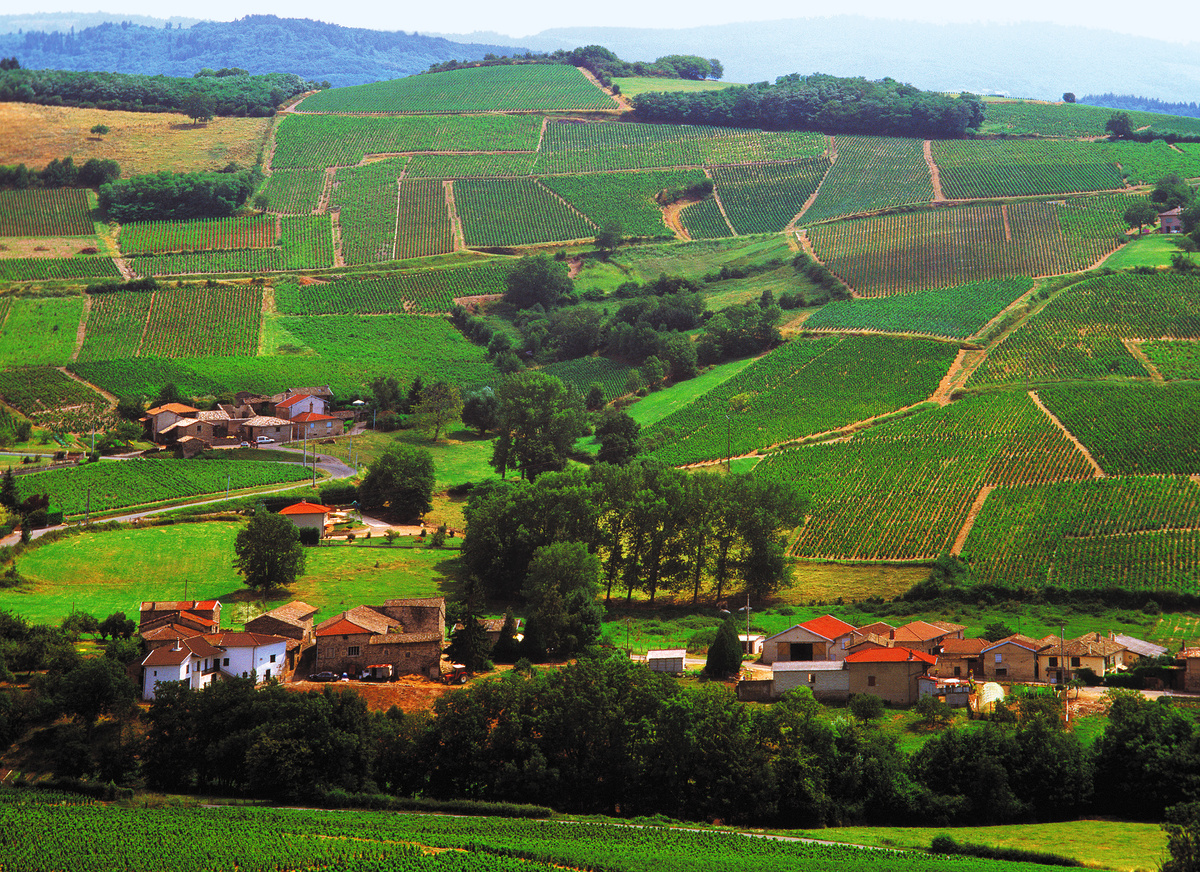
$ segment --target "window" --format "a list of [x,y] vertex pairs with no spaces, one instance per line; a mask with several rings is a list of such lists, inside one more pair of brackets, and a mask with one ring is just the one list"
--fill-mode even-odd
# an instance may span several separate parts
[[271,663],[275,663],[276,661],[276,656],[277,655],[273,654],[269,658]]
[[190,664],[186,664],[185,667],[185,674],[190,674]]
[[1049,667],[1054,668],[1058,666],[1058,657],[1049,657]]
[[228,667],[229,665],[229,658],[224,658],[223,661],[223,666]]
[[1080,657],[1076,657],[1072,656],[1071,659],[1071,667],[1078,667],[1081,665],[1080,661]]
[[961,675],[961,667],[957,666],[954,667],[954,671],[953,673],[955,677],[957,677]]
[[348,646],[348,656],[359,656],[360,652],[360,646]]
[[869,675],[867,678],[867,686],[872,687],[876,687],[876,677],[873,675]]
[[815,673],[808,673],[808,684],[815,684],[816,678]]
[[995,671],[996,677],[1007,677],[1007,668],[997,668]]
[[999,663],[1003,662],[1002,659],[1002,653],[996,653],[994,656],[994,662]]

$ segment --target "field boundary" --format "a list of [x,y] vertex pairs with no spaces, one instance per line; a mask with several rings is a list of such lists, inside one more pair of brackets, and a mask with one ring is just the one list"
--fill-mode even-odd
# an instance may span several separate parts
[[960,555],[971,530],[989,495],[996,489],[997,485],[984,485],[980,490],[968,512],[967,516],[949,552],[954,556]]
[[930,172],[933,197],[933,202],[942,202],[946,200],[941,186],[940,175],[940,171],[932,155],[931,141],[927,139],[923,144],[923,150],[925,161]]
[[1047,417],[1054,426],[1058,428],[1075,447],[1080,451],[1094,471],[1094,478],[1100,479],[1108,477],[1089,451],[1067,427],[1043,403],[1035,390],[1029,390],[1028,395],[1035,404]]
[[[92,305],[92,296],[85,293],[83,303],[79,324],[77,326],[76,341],[71,355],[69,361],[73,362],[77,361],[86,337],[86,327]],[[8,312],[6,312],[4,320],[7,322]]]
[[1121,342],[1131,355],[1143,365],[1150,375],[1152,380],[1158,382],[1162,383],[1166,381],[1162,374],[1141,348],[1141,344],[1144,340],[1126,338],[1122,338]]
[[718,207],[720,213],[730,231],[731,235],[735,238],[740,236],[733,226],[729,218],[714,181],[708,167],[702,167],[705,176],[714,182],[713,197]]

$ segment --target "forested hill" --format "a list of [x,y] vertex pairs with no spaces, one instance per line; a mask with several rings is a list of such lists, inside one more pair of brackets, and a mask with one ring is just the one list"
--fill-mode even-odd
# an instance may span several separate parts
[[310,80],[329,82],[338,87],[415,74],[443,61],[480,59],[487,53],[510,53],[509,47],[457,43],[441,38],[413,34],[350,28],[303,19],[284,19],[267,15],[252,15],[233,22],[203,22],[188,28],[154,28],[130,24],[104,24],[72,32],[0,34],[0,56],[16,56],[25,68],[108,71],[189,76],[203,68],[242,68],[255,75],[276,72],[293,73]]

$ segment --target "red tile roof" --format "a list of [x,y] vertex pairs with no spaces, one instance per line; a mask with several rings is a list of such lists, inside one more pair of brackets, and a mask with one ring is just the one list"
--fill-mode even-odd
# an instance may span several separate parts
[[170,403],[147,410],[146,415],[153,416],[165,412],[171,412],[177,414],[185,414],[198,412],[199,410],[181,403]]
[[855,628],[851,625],[831,615],[826,615],[797,625],[822,637],[832,640],[853,632]]
[[869,649],[848,655],[845,659],[847,663],[871,663],[917,661],[921,661],[931,665],[936,664],[936,657],[917,651],[899,647]]
[[292,418],[292,421],[296,423],[304,423],[339,420],[332,416],[320,414],[315,412],[305,412],[299,414]]
[[347,635],[368,633],[373,632],[369,629],[361,626],[339,615],[339,619],[332,623],[323,623],[315,632],[315,636],[322,637],[336,635]]
[[288,408],[303,400],[310,399],[316,400],[319,399],[307,394],[297,394],[281,401],[275,404],[277,407]]
[[212,644],[226,649],[231,648],[262,647],[263,646],[287,641],[284,637],[250,632],[232,632],[227,632],[205,635],[204,639]]
[[306,501],[289,506],[281,510],[279,514],[288,515],[326,514],[332,511],[330,508],[317,504],[310,503]]
[[991,644],[988,640],[980,638],[964,639],[952,639],[945,640],[942,644],[942,651],[944,655],[977,655]]
[[183,662],[191,656],[206,658],[219,656],[222,652],[217,648],[213,647],[203,636],[181,640],[178,648],[171,646],[164,646],[152,650],[142,662],[142,666],[177,665]]
[[930,641],[946,635],[953,631],[924,621],[917,620],[897,628],[891,637],[900,642],[907,642]]

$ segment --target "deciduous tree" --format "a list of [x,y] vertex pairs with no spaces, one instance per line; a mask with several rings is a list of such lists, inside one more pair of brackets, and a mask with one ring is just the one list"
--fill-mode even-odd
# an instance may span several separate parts
[[463,410],[463,400],[458,388],[445,381],[440,380],[428,386],[421,393],[420,400],[413,409],[417,427],[427,433],[432,432],[431,440],[436,441],[443,430],[452,422],[459,420]]
[[394,515],[407,519],[415,519],[429,511],[435,479],[435,470],[432,456],[428,450],[416,446],[396,444],[391,446],[371,464],[359,490],[360,503],[367,508],[387,507]]
[[263,590],[291,586],[305,570],[306,553],[301,543],[298,529],[286,516],[259,510],[236,536],[234,566],[243,576],[247,585],[254,589]]
[[523,479],[532,480],[543,473],[563,469],[576,439],[585,434],[586,415],[581,398],[558,379],[539,371],[527,371],[510,375],[499,388],[496,430],[497,434],[491,464],[503,477],[509,469],[517,469]]

